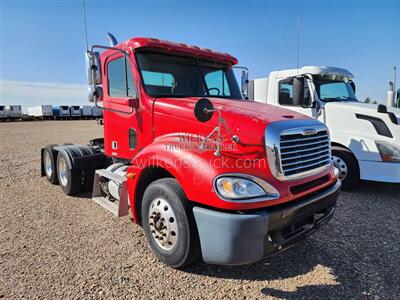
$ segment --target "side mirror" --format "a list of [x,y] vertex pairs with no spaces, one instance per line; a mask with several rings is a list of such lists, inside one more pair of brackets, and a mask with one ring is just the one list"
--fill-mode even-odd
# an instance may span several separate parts
[[293,80],[293,105],[298,106],[303,106],[304,104],[304,90],[305,78],[303,77],[295,77]]
[[95,86],[94,88],[91,84],[91,86],[88,86],[88,98],[89,102],[102,101],[103,101],[103,91],[101,87],[99,86]]
[[93,84],[97,85],[102,83],[101,66],[100,53],[98,52],[93,52],[87,51],[85,56],[86,62],[86,68],[88,84],[93,86]]
[[214,108],[212,103],[209,99],[205,98],[201,98],[203,99],[199,99],[195,105],[194,112],[196,119],[200,122],[205,122],[209,121],[212,117]]
[[246,70],[242,70],[241,77],[241,92],[243,96],[244,97],[246,98],[248,94],[248,82],[249,84],[248,75],[248,71]]

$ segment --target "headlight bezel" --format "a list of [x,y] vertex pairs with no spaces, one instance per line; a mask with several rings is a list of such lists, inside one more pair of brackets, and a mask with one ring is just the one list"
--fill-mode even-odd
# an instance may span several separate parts
[[[275,200],[280,198],[280,194],[278,190],[273,186],[269,183],[255,176],[250,175],[241,173],[226,173],[218,175],[214,178],[213,185],[215,191],[219,198],[226,202],[241,203],[252,203],[268,201]],[[243,180],[248,181],[256,185],[263,191],[263,195],[251,196],[246,196],[233,198],[227,196],[222,193],[218,186],[218,182],[220,179],[224,179]]]
[[375,141],[376,146],[383,162],[392,163],[400,163],[400,146],[388,141]]

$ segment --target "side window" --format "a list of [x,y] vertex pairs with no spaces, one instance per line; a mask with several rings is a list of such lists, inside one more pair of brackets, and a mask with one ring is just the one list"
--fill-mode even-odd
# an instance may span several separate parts
[[205,79],[209,92],[210,95],[225,96],[230,96],[230,91],[227,80],[225,74],[226,73],[221,70],[217,70],[209,73],[205,75]]
[[123,57],[110,61],[107,68],[108,76],[108,92],[109,96],[114,97],[136,97],[136,93],[133,81],[132,74],[131,70],[127,61],[125,57]]
[[[293,102],[293,79],[290,80],[284,81],[279,82],[279,104],[284,105],[294,105]],[[305,80],[304,97],[306,100],[310,97],[308,86]]]

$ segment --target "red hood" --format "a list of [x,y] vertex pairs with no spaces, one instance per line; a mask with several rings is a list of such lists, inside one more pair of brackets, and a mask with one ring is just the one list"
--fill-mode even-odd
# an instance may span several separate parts
[[258,121],[262,121],[268,123],[291,119],[308,119],[310,118],[302,114],[275,106],[267,104],[260,103],[252,101],[238,100],[233,100],[217,98],[209,98],[213,103],[215,108],[219,108],[225,113],[232,113]]
[[[243,142],[254,144],[263,145],[264,136],[266,127],[271,123],[281,121],[300,119],[310,119],[307,116],[291,111],[274,106],[251,101],[216,98],[208,98],[213,104],[214,108],[220,110],[221,114],[232,134],[238,135]],[[154,120],[155,132],[155,137],[159,137],[166,134],[176,133],[181,131],[197,134],[207,134],[218,124],[218,114],[214,113],[212,119],[205,123],[201,123],[194,117],[194,107],[199,97],[188,97],[186,98],[159,98],[155,99],[154,110],[155,116]]]

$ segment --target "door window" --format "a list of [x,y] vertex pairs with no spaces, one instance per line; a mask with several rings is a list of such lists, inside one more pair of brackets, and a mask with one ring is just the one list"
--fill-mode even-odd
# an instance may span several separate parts
[[132,73],[127,60],[125,56],[111,61],[110,61],[107,68],[108,74],[108,92],[109,96],[118,98],[125,97],[136,97],[136,92],[134,86],[132,77]]

